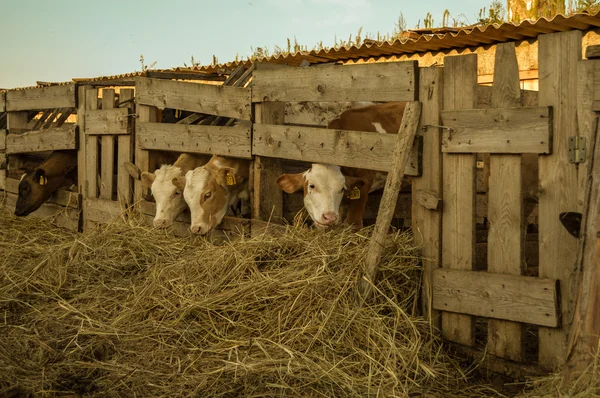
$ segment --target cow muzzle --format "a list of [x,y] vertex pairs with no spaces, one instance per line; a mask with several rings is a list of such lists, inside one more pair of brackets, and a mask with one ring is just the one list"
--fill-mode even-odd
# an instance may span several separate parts
[[153,222],[154,227],[159,228],[167,228],[173,225],[173,221],[166,219],[154,219]]

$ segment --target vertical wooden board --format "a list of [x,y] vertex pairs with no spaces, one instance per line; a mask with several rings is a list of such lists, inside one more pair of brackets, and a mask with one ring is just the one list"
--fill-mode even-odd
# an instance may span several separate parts
[[0,112],[6,112],[6,91],[0,91]]
[[[145,105],[137,105],[138,122],[152,122],[156,121],[157,113],[157,108]],[[135,149],[135,165],[142,171],[148,171],[150,165],[149,152],[139,148],[136,144]],[[146,194],[149,188],[142,180],[135,180],[134,201],[138,201],[142,199],[143,195]]]
[[[282,174],[281,160],[256,156],[253,163],[253,180],[252,211],[252,218],[262,220],[280,220],[283,212],[283,194],[281,190],[274,181]],[[257,123],[270,124],[284,124],[285,102],[267,102],[269,103],[255,104],[255,120]]]
[[566,333],[573,309],[574,295],[570,286],[577,254],[577,239],[569,234],[559,221],[559,213],[567,211],[574,211],[578,209],[577,199],[578,177],[577,166],[568,161],[568,137],[577,135],[577,64],[581,58],[581,30],[551,34],[544,34],[539,37],[539,106],[554,106],[553,155],[539,157],[540,194],[539,199],[539,277],[560,279],[562,314],[563,324],[561,328],[539,328],[539,363],[550,369],[556,369],[564,360],[566,349]]
[[[101,159],[100,166],[101,170],[100,187],[100,198],[110,200],[112,199],[113,188],[114,162],[114,147],[115,137],[111,135],[103,135],[101,138]],[[115,89],[102,89],[102,109],[105,110],[114,108],[115,104]]]
[[[440,252],[441,214],[440,210],[429,210],[417,202],[418,196],[416,192],[423,190],[429,191],[441,198],[442,194],[441,184],[442,180],[441,147],[441,131],[436,128],[429,128],[424,132],[419,132],[423,137],[423,169],[421,178],[414,178],[412,184],[413,193],[412,198],[412,229],[417,245],[421,245],[424,271],[423,295],[423,313],[427,315],[432,323],[439,329],[439,312],[431,309],[432,273],[434,269],[439,267],[441,257]],[[422,104],[421,125],[440,125],[440,113],[442,106],[443,69],[435,67],[419,68],[419,97]]]
[[[442,266],[449,269],[472,270],[475,254],[475,180],[476,158],[473,154],[450,154],[444,153],[442,157],[443,193],[444,198],[442,220]],[[475,108],[476,100],[477,74],[477,54],[470,54],[461,56],[445,57],[443,77],[444,82],[443,97],[444,110],[465,109]],[[462,314],[442,313],[442,334],[447,339],[465,345],[472,346],[474,342],[474,317]]]
[[[583,60],[578,62],[577,77],[577,111],[578,135],[585,137],[586,143],[590,143],[586,146],[590,149],[593,138],[594,130],[596,127],[596,115],[593,110],[594,94],[594,81],[596,74],[600,74],[600,60]],[[584,203],[585,187],[589,174],[587,168],[588,162],[578,166],[578,212],[582,212]],[[592,154],[588,148],[587,153],[587,158],[591,160]],[[600,86],[596,88],[600,91]]]
[[[117,139],[118,143],[117,150],[118,150],[117,169],[117,199],[124,205],[129,205],[132,200],[132,179],[125,169],[121,166],[126,162],[131,162],[133,158],[132,147],[132,139],[134,128],[133,124],[135,119],[132,117],[127,117],[127,127],[129,134],[125,135],[119,135]],[[124,104],[128,114],[133,113],[133,103],[128,101],[134,98],[134,89],[121,89],[119,100],[121,104]]]
[[[97,198],[98,194],[98,136],[85,136],[86,146],[86,159],[84,165],[86,169],[86,173],[85,175],[86,179],[84,182],[87,188],[87,195],[83,196],[86,198]],[[98,110],[98,89],[91,89],[86,91],[86,110]]]
[[[522,195],[521,186],[521,156],[492,154],[490,158],[488,198],[488,218],[490,225],[488,235],[488,272],[520,275],[523,262],[524,245]],[[506,108],[519,106],[521,102],[519,71],[514,43],[501,43],[496,48],[492,97],[492,108]],[[520,362],[523,358],[523,331],[520,323],[490,319],[488,323],[488,348],[491,354]]]

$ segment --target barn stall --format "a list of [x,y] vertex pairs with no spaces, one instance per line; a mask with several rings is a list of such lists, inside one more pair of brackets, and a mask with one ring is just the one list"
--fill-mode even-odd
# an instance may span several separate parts
[[[563,227],[559,216],[566,211],[582,213],[585,226],[586,214],[597,214],[592,172],[595,137],[596,89],[594,79],[597,60],[581,61],[582,32],[577,30],[538,36],[539,94],[521,90],[517,52],[513,44],[496,45],[493,86],[478,86],[478,54],[445,57],[443,67],[418,67],[414,61],[359,65],[330,65],[302,68],[257,66],[250,93],[255,115],[250,150],[254,160],[253,218],[267,220],[285,218],[282,193],[268,181],[286,167],[285,161],[324,161],[351,166],[364,166],[367,159],[373,167],[388,172],[390,156],[373,159],[369,149],[361,149],[359,144],[369,139],[364,133],[330,131],[314,127],[299,126],[287,112],[297,101],[309,108],[323,109],[309,104],[333,102],[336,110],[363,101],[419,100],[422,105],[420,134],[412,160],[413,179],[411,220],[416,239],[421,238],[426,276],[423,293],[423,311],[440,330],[445,339],[456,343],[456,347],[495,371],[517,376],[544,373],[564,364],[565,358],[583,358],[586,354],[580,340],[595,326],[585,315],[591,287],[582,276],[596,272],[589,242],[595,240],[595,221],[591,217],[585,233],[578,239]],[[523,257],[530,221],[524,220],[523,154],[534,155],[539,163],[538,215],[539,267],[530,267]],[[138,92],[137,108],[138,122],[153,123],[152,105],[205,113],[194,105],[149,95],[147,100]],[[136,164],[142,169],[149,169],[148,155],[141,151],[166,150],[182,140],[172,139],[153,145],[147,137],[145,143],[137,142]],[[488,223],[485,265],[476,260],[478,224]],[[202,99],[210,94],[180,82],[167,82],[174,93],[194,91]],[[394,137],[377,137],[380,153],[391,153]],[[361,158],[335,149],[339,140],[361,153]],[[484,171],[485,157],[489,156],[489,178],[479,177]],[[142,201],[145,188],[139,184],[135,198]],[[589,143],[587,157],[582,157],[582,143]],[[138,88],[156,83],[142,78]],[[197,133],[207,135],[218,130],[201,129]],[[220,138],[212,138],[207,145],[211,148]],[[485,194],[479,193],[478,184],[487,188]],[[588,58],[593,58],[594,47],[589,47]],[[145,130],[138,126],[138,136],[144,136]],[[205,148],[190,151],[215,153]],[[356,83],[343,86],[357,76]],[[212,110],[217,117],[228,115]],[[301,152],[298,148],[309,148],[311,152]],[[111,202],[118,202],[113,194]]]

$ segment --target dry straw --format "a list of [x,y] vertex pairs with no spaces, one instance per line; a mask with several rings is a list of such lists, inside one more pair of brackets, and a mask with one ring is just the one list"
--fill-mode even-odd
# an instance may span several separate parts
[[354,233],[344,228],[327,232],[292,227],[281,237],[242,238],[216,246],[202,238],[178,238],[134,223],[117,222],[82,235],[67,232],[30,217],[17,219],[0,208],[0,396],[63,396],[68,395],[142,397],[241,397],[498,396],[489,386],[472,384],[456,362],[449,357],[425,320],[414,315],[421,272],[410,234],[393,233],[387,241],[373,299],[367,305],[358,306],[354,293],[370,230]]

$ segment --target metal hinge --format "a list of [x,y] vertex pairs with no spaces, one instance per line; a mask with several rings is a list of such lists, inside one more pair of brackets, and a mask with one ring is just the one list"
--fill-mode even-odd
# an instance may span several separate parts
[[569,158],[569,162],[574,163],[581,163],[585,162],[586,158],[586,144],[585,137],[579,136],[570,136],[569,139],[569,152],[568,154]]

